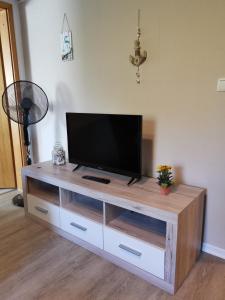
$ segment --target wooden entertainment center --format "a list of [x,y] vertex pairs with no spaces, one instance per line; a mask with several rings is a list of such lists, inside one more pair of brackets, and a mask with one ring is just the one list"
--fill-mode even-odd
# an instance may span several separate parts
[[[170,195],[166,196],[160,195],[158,186],[155,179],[144,177],[136,184],[127,187],[128,178],[127,177],[86,168],[81,168],[75,172],[71,172],[75,166],[69,163],[63,166],[53,166],[50,162],[46,162],[24,167],[22,171],[25,206],[26,214],[51,228],[64,237],[107,259],[172,294],[179,288],[198,258],[201,248],[205,189],[183,185],[176,186]],[[110,184],[104,184],[83,179],[82,175],[98,176],[110,179]]]

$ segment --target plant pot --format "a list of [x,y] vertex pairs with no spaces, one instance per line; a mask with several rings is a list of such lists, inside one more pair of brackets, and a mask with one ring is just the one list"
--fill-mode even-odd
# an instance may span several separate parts
[[163,195],[168,195],[169,194],[171,190],[170,187],[162,187],[161,185],[160,190],[160,194]]

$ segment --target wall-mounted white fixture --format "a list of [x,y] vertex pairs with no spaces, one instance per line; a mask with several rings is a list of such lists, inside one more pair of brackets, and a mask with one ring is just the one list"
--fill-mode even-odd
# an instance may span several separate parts
[[72,36],[72,32],[70,28],[68,19],[66,13],[64,13],[62,26],[61,33],[61,53],[62,61],[69,61],[73,60],[73,49]]
[[146,61],[147,55],[147,51],[143,51],[143,53],[141,53],[140,38],[141,34],[140,23],[140,8],[138,11],[138,21],[137,36],[137,40],[134,41],[134,44],[135,56],[130,55],[129,59],[132,64],[137,67],[136,77],[136,81],[139,85],[140,83],[140,73],[139,69],[140,65],[144,63]]
[[217,90],[215,91],[221,92],[225,92],[225,78],[220,78],[219,80],[218,78],[217,85]]

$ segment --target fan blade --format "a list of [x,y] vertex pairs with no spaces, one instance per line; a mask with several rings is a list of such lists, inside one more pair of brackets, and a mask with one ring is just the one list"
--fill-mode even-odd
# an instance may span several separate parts
[[18,112],[16,111],[20,110],[18,105],[13,105],[15,106],[8,106],[8,108],[7,109],[11,111]]

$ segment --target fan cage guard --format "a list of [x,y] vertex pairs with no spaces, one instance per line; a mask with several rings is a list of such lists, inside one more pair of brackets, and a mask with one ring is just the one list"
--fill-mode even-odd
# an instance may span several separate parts
[[48,99],[46,94],[42,88],[38,85],[30,81],[20,80],[21,81],[16,81],[9,85],[5,90],[2,96],[2,105],[5,112],[8,117],[15,122],[19,124],[24,125],[24,111],[20,104],[24,98],[29,98],[33,104],[29,112],[29,117],[27,126],[35,124],[41,121],[46,115],[48,111],[49,105]]

